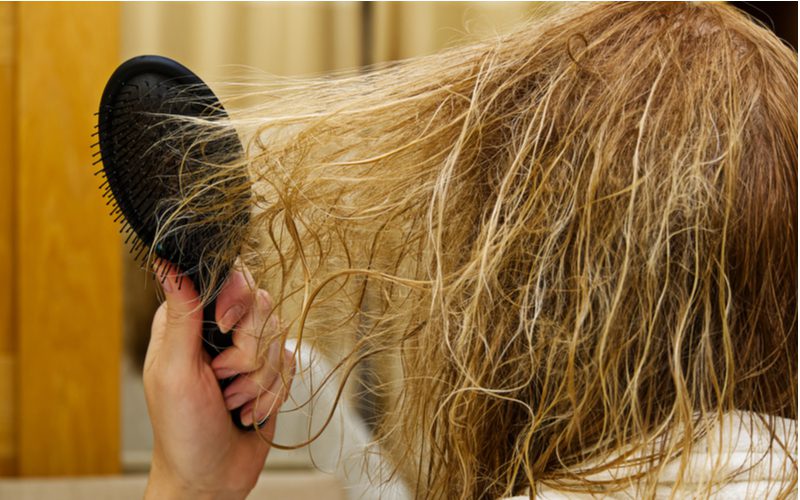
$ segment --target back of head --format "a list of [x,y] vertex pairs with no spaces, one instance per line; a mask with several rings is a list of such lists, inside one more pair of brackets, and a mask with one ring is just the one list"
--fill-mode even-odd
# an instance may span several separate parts
[[[494,498],[546,485],[598,493],[628,486],[635,477],[642,495],[654,494],[660,473],[676,458],[684,471],[698,442],[721,416],[736,409],[757,412],[769,422],[780,416],[796,418],[797,92],[797,56],[766,30],[724,4],[630,3],[573,6],[509,35],[348,78],[307,82],[263,95],[265,104],[235,124],[252,136],[247,161],[259,209],[250,227],[257,241],[244,256],[261,280],[276,283],[286,318],[295,298],[298,310],[292,331],[318,338],[361,332],[349,363],[367,356],[396,363],[403,384],[386,397],[390,410],[378,427],[386,449],[423,498]],[[623,469],[613,480],[597,480],[598,472]],[[721,472],[707,479],[702,488],[730,479]],[[796,484],[796,466],[783,485],[789,492]]]

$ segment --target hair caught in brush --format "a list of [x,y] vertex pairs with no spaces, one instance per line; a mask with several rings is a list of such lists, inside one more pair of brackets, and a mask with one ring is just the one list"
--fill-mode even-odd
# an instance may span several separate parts
[[[339,368],[344,375],[364,357],[387,369],[375,388],[386,408],[375,432],[382,451],[419,498],[494,498],[552,487],[566,491],[606,493],[636,485],[637,496],[652,496],[668,463],[680,464],[672,494],[682,493],[692,451],[722,437],[708,432],[724,415],[736,410],[757,412],[785,450],[794,450],[797,436],[780,433],[778,417],[797,418],[797,55],[766,30],[725,4],[630,3],[571,6],[506,35],[354,76],[277,83],[237,89],[253,105],[234,113],[231,123],[247,141],[245,158],[226,167],[250,176],[252,218],[241,259],[275,298],[289,335],[323,346],[346,345]],[[705,494],[731,478],[721,462],[695,493]],[[790,458],[777,497],[797,490],[797,464]],[[220,206],[191,207],[210,217]],[[190,188],[183,203],[192,206]]]

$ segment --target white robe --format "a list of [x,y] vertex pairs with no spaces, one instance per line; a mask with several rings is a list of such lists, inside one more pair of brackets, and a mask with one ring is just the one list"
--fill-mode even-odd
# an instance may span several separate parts
[[[797,424],[795,420],[777,419],[776,433],[789,445],[787,450],[780,449],[776,441],[770,441],[769,433],[758,418],[747,412],[730,413],[710,434],[707,440],[700,440],[692,451],[691,462],[680,489],[673,494],[675,498],[705,498],[706,479],[716,467],[719,477],[749,468],[726,484],[716,488],[711,498],[726,499],[761,499],[774,498],[781,488],[781,481],[797,473]],[[354,409],[346,404],[339,404],[329,425],[319,440],[308,448],[317,468],[335,474],[345,487],[349,500],[407,500],[412,498],[411,491],[398,479],[386,481],[387,464],[381,461],[379,450],[375,448],[369,431]],[[303,346],[299,355],[300,369],[293,384],[292,397],[297,404],[308,400],[312,389],[317,389],[324,377],[330,374],[331,368],[320,355]],[[339,381],[334,379],[325,384],[315,400],[314,408],[306,407],[288,414],[288,418],[294,419],[301,415],[308,419],[308,428],[313,432],[321,427],[334,401]],[[659,478],[657,498],[670,498],[680,465],[676,461],[667,465]],[[577,494],[540,486],[536,499],[549,500],[599,498],[590,494]],[[602,498],[639,498],[635,487]],[[593,478],[611,478],[614,472],[608,472]],[[527,500],[529,496],[519,496],[509,500]],[[290,410],[293,406],[290,400],[287,404]]]

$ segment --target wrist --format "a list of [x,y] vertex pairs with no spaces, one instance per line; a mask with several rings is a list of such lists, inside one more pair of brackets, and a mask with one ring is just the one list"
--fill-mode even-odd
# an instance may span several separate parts
[[246,498],[248,492],[216,489],[206,489],[190,483],[176,476],[154,456],[153,462],[150,471],[144,497],[145,500],[238,500]]

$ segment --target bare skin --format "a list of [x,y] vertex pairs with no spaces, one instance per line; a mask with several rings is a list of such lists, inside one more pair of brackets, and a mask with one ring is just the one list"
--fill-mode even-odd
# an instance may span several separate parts
[[[152,464],[145,499],[244,499],[255,485],[270,449],[268,442],[274,435],[278,410],[286,399],[294,370],[292,352],[281,350],[278,340],[269,345],[260,345],[258,338],[270,339],[277,331],[279,320],[270,314],[272,304],[269,295],[263,289],[254,293],[246,273],[236,272],[231,275],[217,300],[216,318],[221,330],[233,335],[234,346],[212,360],[203,349],[201,336],[202,316],[198,295],[192,283],[184,277],[180,290],[175,283],[178,271],[171,266],[162,284],[166,299],[155,315],[143,374],[146,400],[154,434],[154,448]],[[259,433],[239,431],[232,423],[229,410],[241,407],[244,425],[266,420]],[[217,379],[240,375],[223,393],[219,388]]]

